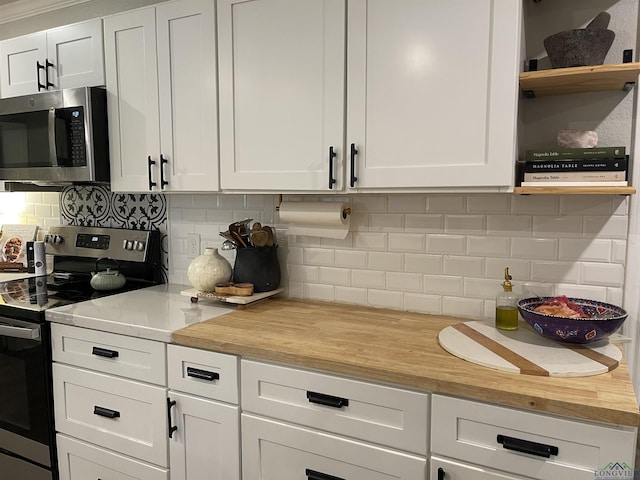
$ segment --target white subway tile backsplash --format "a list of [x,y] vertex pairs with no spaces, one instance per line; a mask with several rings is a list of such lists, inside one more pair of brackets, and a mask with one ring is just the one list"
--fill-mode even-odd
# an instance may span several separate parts
[[351,286],[357,287],[385,289],[385,272],[381,271],[357,270],[351,270]]
[[611,261],[611,257],[612,247],[611,240],[587,239],[569,239],[561,238],[559,241],[559,259],[563,261],[580,261],[603,262],[607,262]]
[[438,275],[424,275],[424,293],[433,294],[454,295],[459,296],[463,295],[463,278],[461,277]]
[[508,237],[513,236],[530,236],[532,229],[532,220],[531,216],[525,215],[487,215],[487,234],[499,236],[504,236]]
[[413,253],[424,252],[425,248],[425,236],[420,234],[402,233],[389,233],[389,251]]
[[414,195],[389,195],[388,200],[388,212],[393,213],[409,213],[407,212],[421,213],[426,212],[426,195],[416,194]]
[[405,214],[405,232],[426,233],[444,233],[444,216],[439,214]]
[[518,259],[558,259],[558,244],[559,240],[555,238],[513,238],[511,241],[511,257]]
[[369,252],[368,257],[368,268],[375,270],[394,271],[401,272],[404,268],[404,256],[402,253],[380,252]]
[[497,213],[508,214],[510,211],[512,196],[500,194],[473,194],[468,196],[467,205],[467,209],[468,213],[480,213],[484,215],[491,213]]
[[484,314],[484,301],[479,299],[472,299],[456,297],[448,297],[446,295],[443,299],[443,303],[442,314],[445,315],[470,318],[483,318]]
[[442,297],[437,295],[432,295],[409,293],[404,293],[404,308],[408,311],[416,312],[435,315],[440,315],[442,312]]
[[467,243],[466,250],[469,255],[480,256],[497,256],[508,257],[510,253],[511,238],[507,237],[475,236],[467,236]]
[[479,215],[445,215],[445,223],[444,232],[450,234],[483,234],[486,230],[486,225],[485,227],[486,220],[485,216]]
[[606,302],[615,305],[619,306],[623,306],[623,295],[624,291],[623,288],[611,288],[610,286],[607,290]]
[[398,310],[403,310],[403,292],[394,292],[383,290],[368,290],[368,294],[367,298],[369,306],[387,308]]
[[483,277],[485,273],[485,259],[482,257],[460,256],[452,256],[446,255],[443,257],[444,265],[443,273],[446,275],[452,275],[464,277]]
[[351,270],[342,268],[320,267],[318,273],[318,281],[320,284],[335,285],[349,286],[350,284]]
[[450,235],[429,235],[427,239],[427,253],[451,254],[453,255],[465,253],[466,243],[466,236]]
[[624,282],[624,267],[618,264],[600,263],[581,263],[581,274],[580,283],[587,285],[602,285],[612,287],[622,287]]
[[379,231],[394,232],[403,231],[404,218],[402,215],[392,214],[369,214],[369,231]]
[[334,254],[334,258],[335,266],[339,267],[361,269],[367,268],[367,264],[368,252],[364,251],[352,251],[336,250]]
[[568,283],[572,283],[576,284],[580,283],[580,271],[579,264],[568,262],[560,262],[538,261],[532,264],[531,280],[543,282]]
[[386,233],[373,233],[357,232],[354,236],[354,246],[359,249],[366,250],[376,250],[387,251],[387,242],[388,238]]
[[432,213],[465,213],[466,209],[466,195],[434,194],[428,195],[427,204],[427,212]]
[[428,274],[441,274],[443,271],[443,255],[413,254],[408,253],[404,254],[405,258],[405,271]]
[[356,288],[350,287],[336,286],[334,290],[335,300],[339,302],[355,304],[360,305],[367,305],[367,288]]
[[626,239],[628,228],[628,217],[624,216],[585,216],[583,219],[583,231],[585,236],[602,237],[622,239]]
[[423,275],[415,273],[409,273],[387,272],[386,275],[386,290],[395,290],[399,291],[421,293],[423,289]]
[[304,251],[304,263],[307,265],[330,266],[334,266],[334,250],[330,250],[317,248],[306,248]]
[[[358,194],[329,197],[322,195],[287,195],[285,199],[293,201],[338,201],[350,204],[352,211],[350,230],[346,240],[301,236],[285,236],[287,225],[279,225],[278,236],[285,294],[292,297],[316,299],[473,318],[495,318],[495,296],[500,290],[505,268],[509,266],[515,293],[532,291],[542,295],[563,294],[621,303],[627,241],[628,197],[608,196],[524,196],[475,193],[467,194]],[[187,283],[186,270],[191,260],[186,258],[186,234],[195,232],[201,235],[202,246],[219,246],[222,241],[218,234],[232,222],[247,217],[272,225],[277,201],[276,195],[168,195],[170,282]],[[59,216],[58,200],[54,206],[38,192],[31,199],[21,217],[26,223],[36,219],[36,212]],[[223,252],[229,260],[233,263],[235,252]]]

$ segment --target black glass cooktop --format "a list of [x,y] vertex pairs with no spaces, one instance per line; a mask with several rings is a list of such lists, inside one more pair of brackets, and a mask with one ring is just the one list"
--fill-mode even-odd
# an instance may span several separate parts
[[48,309],[137,289],[153,285],[153,283],[148,281],[127,279],[125,286],[117,290],[97,291],[90,286],[90,274],[75,274],[61,277],[53,274],[48,276],[32,277],[0,282],[0,314],[9,315],[33,321],[44,321],[44,311]]

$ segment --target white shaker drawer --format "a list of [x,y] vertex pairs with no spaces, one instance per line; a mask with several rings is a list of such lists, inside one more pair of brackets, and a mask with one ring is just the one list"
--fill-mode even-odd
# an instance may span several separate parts
[[170,471],[116,453],[66,436],[57,434],[57,450],[59,465],[60,478],[64,480],[84,480],[88,479],[119,480],[168,480]]
[[56,427],[58,431],[164,467],[168,466],[167,455],[168,420],[167,397],[167,389],[64,365],[57,363],[53,363],[54,401]]
[[513,476],[486,468],[460,462],[449,459],[432,456],[430,460],[430,479],[455,480],[522,480],[526,477],[518,476]]
[[168,368],[168,386],[172,389],[234,404],[238,404],[238,360],[236,356],[175,345],[167,345]]
[[242,427],[243,479],[314,480],[322,478],[340,480],[423,480],[427,478],[426,458],[400,452],[312,430],[242,413]]
[[242,402],[243,410],[288,421],[424,455],[427,453],[429,394],[410,391],[303,370],[246,360],[241,360]]
[[90,369],[165,386],[166,382],[166,356],[164,343],[93,330],[61,324],[52,323],[52,334],[53,360]]
[[611,426],[564,419],[549,415],[526,412],[515,409],[438,395],[432,395],[432,430],[431,449],[433,453],[459,459],[511,473],[546,480],[569,479],[582,480],[593,480],[595,471],[603,469],[611,462],[633,466],[634,462],[637,428]]

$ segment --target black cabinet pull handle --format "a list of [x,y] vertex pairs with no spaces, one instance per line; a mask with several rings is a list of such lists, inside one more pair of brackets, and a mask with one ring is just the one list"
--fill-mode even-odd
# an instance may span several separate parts
[[49,59],[45,59],[45,79],[46,89],[55,85],[49,81],[49,67],[53,67],[55,65],[47,60]]
[[120,417],[120,412],[115,410],[113,410],[103,407],[98,406],[94,406],[94,414],[100,416],[106,417],[112,419]]
[[210,381],[218,380],[220,377],[219,373],[198,369],[191,367],[187,367],[187,376]]
[[437,471],[437,480],[444,480],[445,478],[445,472],[443,468],[441,467],[439,467]]
[[333,146],[329,146],[329,189],[333,189],[333,185],[336,183],[336,179],[333,176],[333,168],[334,160],[337,155],[335,151]]
[[92,349],[92,354],[98,356],[109,358],[116,358],[120,355],[118,351],[106,349],[99,347],[94,346]]
[[172,438],[174,432],[178,430],[178,427],[173,425],[172,423],[171,412],[171,408],[176,405],[176,401],[171,401],[170,398],[167,398],[167,403],[168,425],[168,434],[169,438]]
[[350,178],[350,187],[354,187],[355,183],[358,179],[355,175],[355,159],[358,152],[354,143],[353,142],[350,146],[350,165],[351,169]]
[[343,478],[316,471],[307,468],[306,470],[305,468],[305,474],[308,478],[310,480],[344,480]]
[[341,408],[349,405],[349,401],[347,398],[343,398],[320,393],[317,392],[307,391],[306,395],[309,402],[323,405],[328,406],[335,408]]
[[153,187],[157,185],[157,183],[152,181],[152,174],[151,169],[152,171],[152,166],[156,164],[156,162],[152,159],[150,155],[148,157],[148,174],[149,188],[150,192],[153,188]]
[[41,83],[40,80],[40,69],[45,70],[45,66],[41,65],[39,61],[36,61],[36,67],[37,83],[38,91],[42,90],[47,88],[46,85]]
[[168,161],[161,153],[160,158],[160,163],[161,161],[160,170],[160,176],[161,182],[160,180],[161,189],[164,189],[166,184],[167,186],[169,182],[164,180],[164,165],[168,163]]
[[497,442],[503,445],[503,448],[529,454],[548,458],[552,455],[557,456],[559,451],[558,447],[511,437],[500,435],[497,435]]

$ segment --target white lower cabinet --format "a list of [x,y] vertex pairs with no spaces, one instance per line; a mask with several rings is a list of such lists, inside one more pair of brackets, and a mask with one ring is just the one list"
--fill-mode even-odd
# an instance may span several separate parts
[[426,458],[393,450],[277,421],[242,413],[243,479],[312,480],[381,480],[386,479],[411,480],[426,479]]
[[429,478],[433,480],[525,480],[531,477],[516,476],[503,473],[487,468],[435,456],[432,456],[430,460],[430,474]]
[[90,479],[113,480],[169,480],[169,473],[167,469],[151,465],[72,438],[65,435],[57,434],[57,445],[60,479],[65,480],[85,480]]
[[[240,414],[238,405],[216,401],[212,399],[235,399],[236,403],[238,397],[237,374],[237,357],[172,345],[168,345],[168,352],[170,425],[169,442],[170,452],[171,480],[240,480],[240,430],[239,420]],[[176,387],[188,393],[175,391]],[[209,397],[203,398],[193,394]]]

